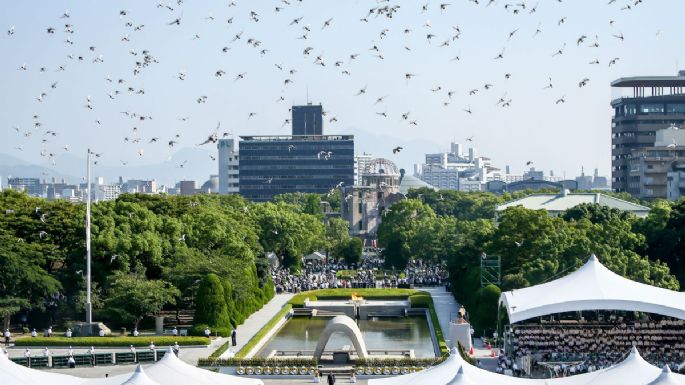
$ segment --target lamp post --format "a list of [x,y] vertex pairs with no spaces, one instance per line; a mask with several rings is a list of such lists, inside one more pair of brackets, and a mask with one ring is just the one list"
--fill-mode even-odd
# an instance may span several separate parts
[[86,206],[86,280],[87,289],[86,287],[86,303],[85,307],[86,313],[86,321],[88,324],[92,324],[92,314],[91,291],[91,238],[90,229],[91,225],[90,221],[91,213],[91,187],[90,164],[91,151],[88,148],[87,157],[87,184],[86,189],[87,193]]

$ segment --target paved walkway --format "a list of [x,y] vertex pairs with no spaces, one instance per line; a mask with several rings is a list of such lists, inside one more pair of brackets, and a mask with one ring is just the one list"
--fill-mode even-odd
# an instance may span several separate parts
[[244,345],[248,343],[250,339],[270,321],[273,317],[294,295],[293,293],[284,293],[280,294],[276,294],[272,300],[265,305],[258,311],[254,313],[242,324],[236,328],[237,340],[237,344],[234,348],[233,346],[222,355],[222,358],[229,356],[231,352],[238,352]]
[[460,306],[455,299],[451,292],[446,291],[445,286],[437,286],[439,287],[425,288],[419,288],[419,289],[427,292],[431,295],[438,318],[439,323],[442,330],[444,338],[449,339],[449,324],[451,319],[456,317]]

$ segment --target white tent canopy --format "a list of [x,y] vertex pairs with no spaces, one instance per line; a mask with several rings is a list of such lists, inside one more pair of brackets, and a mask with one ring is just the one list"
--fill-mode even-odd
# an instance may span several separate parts
[[89,379],[28,368],[12,362],[4,353],[0,351],[0,385],[7,385],[192,385],[265,385],[260,379],[245,378],[226,374],[222,374],[199,368],[184,362],[177,358],[170,347],[162,359],[143,370],[141,366],[137,367],[133,374],[124,374],[105,378]]
[[305,256],[304,255],[304,260],[309,261],[324,261],[326,257],[325,256],[325,255],[317,251],[316,251],[312,253]]
[[420,372],[401,376],[379,379],[372,379],[368,380],[368,385],[411,385],[423,384],[440,385],[571,385],[632,385],[667,384],[685,385],[685,376],[668,372],[667,380],[673,382],[663,382],[665,377],[661,370],[642,359],[637,350],[633,348],[625,360],[614,366],[593,372],[580,374],[563,378],[543,379],[530,379],[506,376],[478,368],[464,361],[454,348],[449,358],[439,365]]
[[12,362],[6,354],[0,348],[0,384],[5,385],[79,385],[84,379],[68,375],[43,371],[28,368]]
[[592,255],[585,265],[569,275],[553,281],[526,288],[501,293],[500,302],[506,307],[510,322],[515,323],[535,317],[565,312],[588,310],[616,310],[648,312],[685,320],[685,293],[678,292],[652,286],[633,281],[614,273],[601,264],[595,255]]

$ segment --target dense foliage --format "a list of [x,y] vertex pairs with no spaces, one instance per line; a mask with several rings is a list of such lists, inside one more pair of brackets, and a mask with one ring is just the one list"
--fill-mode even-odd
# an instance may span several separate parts
[[[424,188],[409,192],[408,199],[394,205],[384,217],[379,229],[379,245],[383,247],[388,266],[402,267],[410,259],[422,259],[448,263],[452,291],[469,312],[477,331],[492,330],[495,320],[499,290],[509,290],[537,284],[559,277],[580,267],[591,254],[596,254],[605,266],[617,273],[637,281],[677,291],[685,281],[685,203],[654,202],[649,216],[641,220],[632,214],[598,205],[583,204],[570,209],[562,217],[551,217],[544,211],[532,211],[516,206],[499,214],[496,224],[494,220],[496,206],[506,201],[525,196],[531,192],[518,192],[512,195],[497,196],[486,193],[471,193],[452,191],[434,191]],[[481,288],[480,262],[484,254],[490,258],[498,256],[501,260],[501,286]]]
[[[212,286],[221,292],[228,316],[228,328],[241,323],[274,295],[274,289],[268,273],[267,252],[273,251],[284,265],[296,270],[300,268],[300,256],[312,251],[329,249],[350,238],[340,234],[340,222],[329,231],[323,221],[319,196],[280,197],[278,203],[254,204],[238,196],[198,195],[191,197],[135,194],[120,196],[117,200],[95,203],[92,208],[92,262],[94,319],[111,325],[131,327],[162,309],[195,309],[200,283],[213,273],[218,280]],[[14,190],[0,193],[0,314],[8,324],[12,316],[18,322],[25,314],[31,327],[41,328],[51,324],[60,326],[83,318],[85,298],[85,205],[30,197]]]

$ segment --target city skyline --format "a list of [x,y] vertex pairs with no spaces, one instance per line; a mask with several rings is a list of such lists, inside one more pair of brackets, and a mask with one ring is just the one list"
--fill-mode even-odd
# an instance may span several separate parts
[[[513,12],[502,3],[487,4],[456,3],[441,10],[437,2],[422,10],[422,4],[391,2],[399,8],[367,16],[369,8],[385,7],[387,3],[363,2],[342,5],[334,2],[281,3],[277,2],[237,2],[236,7],[223,4],[167,4],[172,9],[126,1],[115,6],[69,1],[41,3],[39,8],[24,3],[9,8],[0,18],[6,31],[0,40],[1,50],[13,53],[0,65],[5,103],[0,107],[5,141],[0,152],[36,163],[68,151],[78,156],[89,146],[102,155],[101,164],[138,166],[163,162],[178,149],[201,143],[221,121],[220,131],[234,135],[287,134],[290,106],[310,101],[324,106],[326,132],[379,138],[371,144],[358,143],[357,153],[368,152],[391,159],[407,170],[421,158],[406,162],[404,154],[445,151],[450,141],[462,142],[471,137],[481,153],[487,154],[498,164],[511,166],[513,172],[523,172],[528,161],[559,174],[576,175],[582,166],[609,175],[611,103],[610,81],[634,75],[676,75],[680,54],[677,37],[682,35],[675,10],[685,7],[677,1],[645,2],[623,11],[624,4],[538,2]],[[391,155],[394,145],[419,142],[425,147],[416,152],[408,145],[399,156]],[[581,157],[559,152],[558,146],[583,149]],[[136,61],[142,62],[147,49],[150,62],[133,75]],[[215,173],[216,163],[206,156],[207,175]],[[180,25],[168,25],[179,17]],[[596,58],[601,64],[588,64]]]

